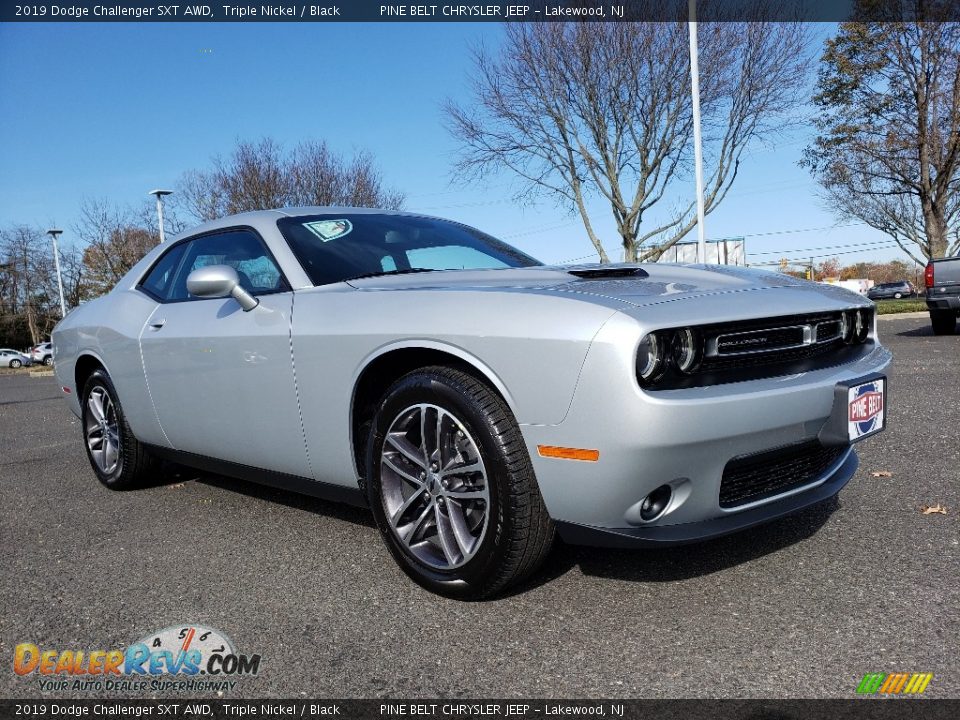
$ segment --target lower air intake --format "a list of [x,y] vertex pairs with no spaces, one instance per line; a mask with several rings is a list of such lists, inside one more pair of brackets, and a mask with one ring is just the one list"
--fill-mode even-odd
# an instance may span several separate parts
[[732,508],[774,496],[816,481],[835,464],[848,449],[847,447],[824,447],[817,441],[808,441],[783,447],[761,453],[733,458],[725,467],[720,488],[719,505],[724,508]]

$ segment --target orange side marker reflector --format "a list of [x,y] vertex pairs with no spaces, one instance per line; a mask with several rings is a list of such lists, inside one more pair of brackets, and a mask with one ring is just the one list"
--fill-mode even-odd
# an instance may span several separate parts
[[561,459],[586,461],[595,462],[599,459],[599,450],[574,448],[543,445],[538,445],[539,456]]

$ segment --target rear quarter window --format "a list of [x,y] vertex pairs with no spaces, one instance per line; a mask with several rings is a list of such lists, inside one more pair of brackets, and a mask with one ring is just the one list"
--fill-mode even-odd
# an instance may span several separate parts
[[161,302],[169,298],[175,276],[184,252],[185,244],[181,243],[175,246],[161,257],[138,286],[149,295]]

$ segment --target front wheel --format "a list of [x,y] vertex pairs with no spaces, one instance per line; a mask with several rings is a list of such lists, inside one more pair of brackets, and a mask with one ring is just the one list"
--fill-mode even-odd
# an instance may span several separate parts
[[90,464],[99,480],[110,489],[122,490],[140,486],[156,471],[156,461],[134,436],[127,422],[111,379],[105,371],[97,370],[87,379],[82,396],[82,423],[86,450]]
[[47,356],[43,361],[44,366],[49,366],[53,364],[53,361],[52,356]]
[[902,293],[898,292],[896,294],[895,292],[893,297],[896,299],[900,299],[903,297]]
[[956,317],[953,311],[933,310],[929,311],[933,333],[936,335],[950,335],[955,333],[956,327]]
[[548,554],[555,530],[543,503],[525,445],[513,415],[501,397],[471,375],[447,367],[431,367],[411,372],[389,388],[373,421],[367,456],[367,490],[369,502],[387,547],[402,569],[415,581],[434,592],[463,599],[480,599],[494,594],[530,575]]
[[9,367],[13,369],[17,369],[21,367],[22,366],[22,362],[18,359],[14,359],[9,362]]

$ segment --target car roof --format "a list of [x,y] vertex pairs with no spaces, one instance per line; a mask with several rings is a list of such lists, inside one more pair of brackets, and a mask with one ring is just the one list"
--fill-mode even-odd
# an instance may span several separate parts
[[171,244],[187,236],[192,236],[214,230],[242,225],[255,225],[261,222],[275,221],[282,217],[303,217],[316,215],[345,214],[357,215],[362,214],[392,215],[416,217],[436,217],[423,213],[378,208],[339,206],[301,206],[264,210],[257,210],[226,216],[205,222],[197,226],[190,227],[169,240]]

